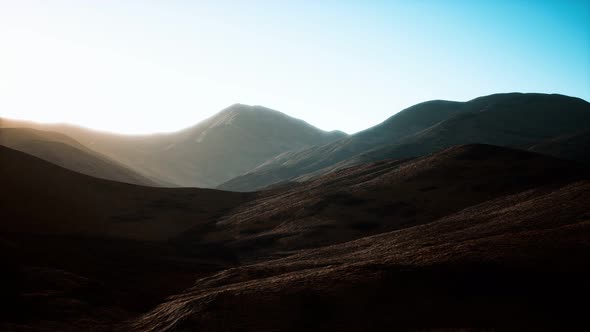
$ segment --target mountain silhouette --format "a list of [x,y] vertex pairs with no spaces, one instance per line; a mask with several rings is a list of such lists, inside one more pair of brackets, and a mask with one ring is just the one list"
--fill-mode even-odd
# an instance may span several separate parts
[[[68,135],[86,146],[123,164],[144,175],[163,183],[175,186],[192,187],[213,187],[253,169],[262,162],[276,155],[289,151],[326,143],[348,135],[338,131],[328,132],[320,130],[301,120],[290,117],[280,112],[263,107],[235,104],[223,110],[214,116],[186,129],[170,134],[141,135],[129,136],[104,133],[66,125],[39,125],[23,122],[11,126],[28,127],[56,131]],[[5,120],[5,126],[10,124],[11,120]]]
[[[421,156],[455,145],[481,143],[526,149],[545,141],[578,132],[590,131],[590,103],[580,99],[559,95],[509,93],[486,96],[466,102],[432,101],[415,105],[396,114],[379,125],[338,141],[301,150],[284,153],[265,162],[252,171],[220,185],[219,189],[243,191],[252,191],[277,183],[288,181],[299,181],[337,169],[370,161],[389,159],[400,159]],[[559,157],[558,152],[552,155]]]
[[44,131],[27,128],[0,128],[0,145],[12,148],[35,156],[48,161],[54,164],[88,175],[100,178],[129,183],[144,185],[155,186],[160,184],[143,176],[121,164],[107,157],[89,149],[73,139],[61,133]]

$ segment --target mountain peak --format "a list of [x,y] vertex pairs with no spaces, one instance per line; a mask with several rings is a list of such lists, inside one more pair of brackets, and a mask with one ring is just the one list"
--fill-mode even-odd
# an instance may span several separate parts
[[259,105],[250,105],[239,103],[235,103],[226,108],[222,110],[219,114],[224,113],[238,113],[256,111],[264,111],[268,112],[284,114],[284,113]]
[[211,129],[219,126],[234,125],[243,125],[246,123],[251,123],[271,125],[276,125],[285,121],[285,120],[302,121],[291,117],[281,112],[265,107],[257,105],[249,105],[238,103],[236,103],[222,110],[203,122],[196,125],[200,129],[204,124],[205,128]]
[[[233,178],[253,169],[270,158],[288,151],[302,149],[331,142],[346,135],[339,132],[327,132],[315,127],[304,121],[272,109],[257,105],[248,105],[237,103],[227,107],[209,118],[172,136],[162,150],[166,158],[170,159],[174,156],[182,156],[187,162],[183,167],[186,173],[180,174],[175,171],[166,171],[163,177],[170,183],[192,186],[207,187],[214,187]],[[175,165],[172,169],[180,167]],[[200,170],[197,175],[196,169]]]

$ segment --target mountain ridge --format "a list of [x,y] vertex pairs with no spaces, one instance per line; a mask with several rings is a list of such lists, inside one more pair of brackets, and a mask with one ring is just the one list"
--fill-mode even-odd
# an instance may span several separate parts
[[226,182],[217,187],[224,190],[253,191],[279,182],[296,181],[309,178],[308,174],[323,174],[337,169],[338,165],[352,165],[367,161],[416,157],[437,151],[454,145],[476,143],[491,144],[525,149],[541,141],[573,132],[590,130],[590,103],[581,99],[561,95],[510,93],[479,97],[467,102],[437,101],[424,102],[410,107],[395,114],[380,124],[340,140],[304,150],[286,152],[266,161],[250,172]]
[[68,169],[99,178],[107,179],[122,182],[151,186],[157,186],[161,184],[137,173],[125,166],[97,152],[90,149],[63,133],[45,131],[29,128],[0,128],[0,145],[15,149],[32,155]]
[[115,135],[72,126],[54,125],[41,125],[4,119],[2,127],[13,126],[30,127],[61,132],[75,139],[84,145],[121,163],[143,175],[175,186],[212,187],[252,169],[260,163],[275,155],[291,150],[296,150],[334,140],[346,136],[343,132],[334,131],[328,132],[321,130],[304,121],[265,107],[234,104],[207,119],[177,132],[153,135]]

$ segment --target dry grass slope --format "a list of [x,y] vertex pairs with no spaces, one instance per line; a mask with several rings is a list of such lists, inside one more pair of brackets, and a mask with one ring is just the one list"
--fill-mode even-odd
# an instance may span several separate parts
[[0,224],[0,250],[4,271],[0,290],[6,311],[0,313],[0,329],[10,331],[190,331],[195,330],[218,331],[382,330],[452,326],[538,326],[582,321],[584,307],[575,303],[590,296],[589,274],[590,232],[590,183],[587,166],[531,153],[486,145],[465,145],[411,160],[390,160],[346,168],[303,183],[278,186],[263,192],[245,194],[213,190],[145,187],[88,177],[9,148],[0,147],[0,209],[4,215]]
[[588,272],[590,221],[590,182],[586,180],[559,187],[544,187],[496,199],[458,212],[430,223],[323,248],[306,250],[285,258],[232,269],[198,280],[193,287],[132,322],[131,326],[139,331],[238,330],[266,331],[331,330],[387,330],[408,327],[472,326],[476,327],[519,326],[523,328],[558,326],[565,324],[583,323],[583,303],[589,294]]

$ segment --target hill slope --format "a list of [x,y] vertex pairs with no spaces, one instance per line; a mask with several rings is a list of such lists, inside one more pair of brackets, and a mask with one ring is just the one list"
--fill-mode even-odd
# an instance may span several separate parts
[[195,277],[235,265],[235,258],[232,253],[222,247],[195,245],[189,248],[170,245],[165,241],[200,223],[211,222],[246,201],[253,196],[207,189],[146,187],[95,178],[66,169],[25,153],[0,146],[0,255],[3,281],[0,285],[0,304],[5,310],[0,311],[0,331],[88,331],[99,330],[112,331],[111,322],[120,322],[148,309],[160,302],[166,297],[191,285]]
[[247,259],[268,252],[274,253],[333,244],[375,234],[427,223],[470,206],[499,197],[542,186],[563,184],[573,180],[586,178],[588,174],[586,167],[578,164],[524,151],[485,145],[468,145],[450,148],[425,157],[404,161],[391,160],[354,166],[317,177],[309,181],[259,193],[257,198],[219,219],[216,228],[198,226],[182,234],[179,240],[205,242],[223,241],[233,247]]
[[155,186],[157,183],[100,154],[89,149],[71,138],[59,133],[38,130],[27,128],[0,128],[0,145],[1,145],[27,153],[68,169],[94,177],[135,184]]
[[585,297],[587,243],[588,170],[577,164],[523,151],[483,145],[458,146],[432,155],[410,160],[377,162],[339,170],[300,184],[291,184],[258,193],[236,193],[205,189],[175,188],[151,188],[98,179],[76,173],[15,150],[0,146],[0,211],[0,256],[4,263],[1,304],[10,309],[0,313],[0,329],[12,331],[105,331],[138,329],[142,331],[191,330],[297,330],[322,329],[363,330],[363,324],[390,330],[407,324],[481,326],[566,318],[574,294]]
[[448,326],[507,326],[524,328],[587,324],[583,319],[584,306],[579,305],[590,295],[589,272],[590,246],[588,240],[590,233],[590,183],[586,180],[558,187],[539,188],[499,198],[457,212],[430,223],[323,248],[306,250],[282,259],[231,269],[198,280],[193,287],[167,301],[134,321],[132,325],[137,331],[180,331],[196,329],[226,331],[238,329],[294,331],[305,330],[336,330],[340,331],[414,329]]
[[165,134],[129,136],[103,133],[76,127],[61,125],[41,125],[4,120],[4,127],[9,126],[32,127],[60,132],[72,137],[85,145],[122,163],[139,172],[162,182],[179,186],[214,187],[232,178],[249,171],[264,161],[283,152],[302,149],[314,145],[326,143],[347,136],[341,132],[325,132],[314,127],[303,121],[264,107],[235,104],[194,126],[178,132]]
[[3,221],[0,225],[0,232],[9,233],[68,234],[94,236],[110,236],[124,238],[150,240],[164,240],[200,222],[217,217],[249,197],[250,196],[214,190],[199,189],[157,188],[139,186],[95,178],[74,172],[21,152],[0,146],[0,180],[2,187],[0,194],[0,208],[3,212]]
[[520,148],[524,149],[544,141],[578,132],[590,130],[590,103],[580,99],[558,95],[530,94],[511,93],[493,95],[477,98],[468,102],[431,101],[413,106],[396,114],[379,125],[335,142],[299,151],[287,152],[267,161],[253,171],[222,184],[219,188],[225,190],[248,191],[259,189],[275,183],[291,180],[303,180],[315,175],[327,173],[336,169],[369,161],[415,157],[434,152],[454,145],[480,143]]
[[563,159],[574,160],[590,164],[590,131],[579,133],[566,135],[544,141],[530,147],[528,150],[535,152],[558,157]]

